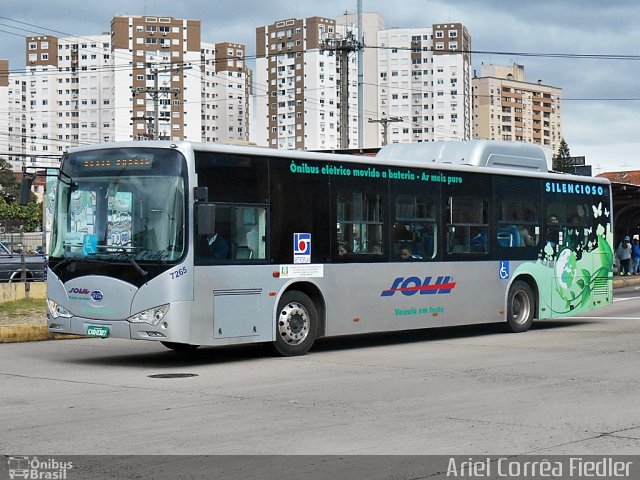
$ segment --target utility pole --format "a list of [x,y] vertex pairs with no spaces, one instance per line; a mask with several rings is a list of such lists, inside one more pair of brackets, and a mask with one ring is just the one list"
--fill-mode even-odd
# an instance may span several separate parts
[[154,103],[154,120],[153,127],[151,127],[151,122],[148,121],[147,136],[150,139],[159,140],[159,100],[161,96],[168,96],[170,93],[176,95],[182,90],[178,88],[173,88],[159,87],[158,73],[181,71],[191,68],[190,66],[181,66],[173,67],[169,66],[161,69],[159,68],[154,68],[150,70],[151,73],[154,77],[154,87],[140,87],[133,89],[133,98],[142,93],[151,97]]
[[378,120],[369,118],[368,121],[370,123],[381,123],[383,130],[383,140],[382,147],[388,144],[388,123],[402,122],[404,120],[400,117],[385,117],[387,118],[376,119]]
[[358,148],[363,148],[364,144],[364,109],[363,105],[364,99],[364,72],[363,74],[364,62],[363,52],[364,50],[364,37],[362,21],[362,0],[358,0],[357,5],[357,25],[359,45],[357,53],[358,79]]
[[338,67],[340,70],[340,136],[340,148],[348,150],[349,144],[349,69],[348,60],[349,54],[361,48],[361,45],[351,31],[343,38],[339,39],[326,37],[323,41],[322,39],[320,52],[328,51],[330,55],[335,52],[338,62]]

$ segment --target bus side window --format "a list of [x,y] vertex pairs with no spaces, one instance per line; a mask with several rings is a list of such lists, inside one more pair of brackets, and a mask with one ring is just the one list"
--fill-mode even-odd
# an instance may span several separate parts
[[488,253],[488,204],[487,199],[481,197],[461,196],[449,197],[448,208],[447,253]]
[[197,237],[196,252],[196,258],[201,264],[242,262],[251,261],[264,261],[266,257],[266,207],[260,206],[220,205],[202,204],[198,206],[196,230]]
[[337,257],[341,259],[349,259],[350,261],[375,260],[378,256],[383,254],[382,248],[383,244],[383,196],[376,194],[357,192],[350,193],[339,193],[336,197],[337,221]]
[[580,251],[588,243],[589,237],[589,226],[591,226],[593,221],[591,211],[588,204],[581,204],[573,200],[567,201],[564,197],[556,201],[550,202],[547,206],[547,241],[560,247],[566,246],[575,251]]
[[533,247],[537,245],[539,241],[539,226],[537,220],[537,211],[535,203],[531,201],[512,198],[501,199],[499,212],[498,225],[496,230],[497,244],[499,248],[516,248]]
[[435,214],[436,210],[436,203],[433,197],[421,195],[398,195],[395,206],[396,217],[393,227],[393,259],[404,261],[408,259],[413,261],[428,260],[435,258],[437,251]]
[[266,257],[266,207],[236,207],[234,222],[234,238],[236,247],[233,258],[237,260],[264,260]]

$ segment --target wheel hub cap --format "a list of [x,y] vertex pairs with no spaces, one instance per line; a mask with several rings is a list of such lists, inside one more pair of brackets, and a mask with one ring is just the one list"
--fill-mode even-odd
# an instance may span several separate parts
[[297,303],[289,303],[283,307],[280,313],[278,323],[278,331],[284,341],[293,345],[297,345],[303,342],[308,337],[310,325],[308,312],[303,306]]

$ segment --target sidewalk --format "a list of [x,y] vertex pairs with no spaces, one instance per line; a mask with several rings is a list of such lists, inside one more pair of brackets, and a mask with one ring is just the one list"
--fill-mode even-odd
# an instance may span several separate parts
[[640,276],[631,275],[629,276],[624,276],[614,275],[613,282],[613,289],[637,285],[640,285]]

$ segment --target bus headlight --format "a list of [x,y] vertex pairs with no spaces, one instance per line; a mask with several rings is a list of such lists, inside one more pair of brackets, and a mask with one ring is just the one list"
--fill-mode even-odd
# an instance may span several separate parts
[[146,323],[154,326],[158,324],[166,314],[169,310],[169,303],[161,306],[155,307],[138,313],[128,318],[127,321],[134,323]]
[[59,318],[57,317],[69,318],[73,315],[70,312],[56,302],[50,299],[47,299],[47,307],[49,315],[54,319]]

